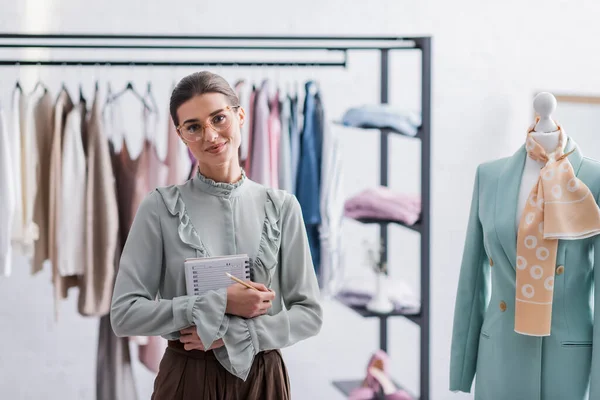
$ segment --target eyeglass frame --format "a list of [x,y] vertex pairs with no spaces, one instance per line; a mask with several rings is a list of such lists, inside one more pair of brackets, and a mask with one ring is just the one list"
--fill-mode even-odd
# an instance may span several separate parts
[[[239,109],[242,105],[238,105],[232,106],[229,105],[215,112],[218,113],[212,116],[217,116],[219,112],[230,111],[234,111],[234,109]],[[187,141],[191,141],[189,139],[185,138],[183,134],[181,133],[181,129],[183,126],[183,124],[180,124],[176,126],[176,130],[181,138]],[[199,122],[194,122],[192,123],[197,123],[201,125],[202,131],[203,129],[202,134],[198,135],[198,138],[201,138],[207,126],[207,124],[206,123],[202,123],[199,119],[196,120]],[[212,122],[209,122],[209,126],[215,131],[217,131],[212,124]],[[193,141],[197,143],[198,139]],[[231,125],[227,128],[228,130],[231,126]],[[209,119],[211,118],[210,116]]]

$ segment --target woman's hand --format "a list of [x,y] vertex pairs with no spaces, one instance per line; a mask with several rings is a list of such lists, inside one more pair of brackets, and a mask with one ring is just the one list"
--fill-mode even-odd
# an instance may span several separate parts
[[250,289],[241,284],[237,283],[230,285],[227,289],[227,298],[226,313],[239,316],[245,318],[253,318],[265,314],[271,306],[271,302],[275,297],[275,293],[262,284],[249,281],[246,282],[259,290]]
[[[206,351],[197,333],[196,326],[191,326],[180,331],[180,342],[184,344],[184,348],[186,351],[193,350],[197,350]],[[222,339],[217,339],[211,346],[208,350],[212,350],[224,346]]]

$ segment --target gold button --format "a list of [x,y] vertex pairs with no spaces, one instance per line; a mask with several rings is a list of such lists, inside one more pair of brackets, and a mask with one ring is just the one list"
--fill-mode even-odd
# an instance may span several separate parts
[[499,305],[501,311],[504,312],[506,311],[507,306],[505,302],[503,301],[501,301]]
[[490,256],[489,261],[490,266],[494,266],[494,263],[492,258]]
[[557,275],[561,275],[564,271],[564,267],[563,265],[559,265],[556,269],[556,273]]

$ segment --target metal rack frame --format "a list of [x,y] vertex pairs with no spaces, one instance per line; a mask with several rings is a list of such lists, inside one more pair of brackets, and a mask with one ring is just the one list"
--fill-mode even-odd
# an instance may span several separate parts
[[[187,66],[268,66],[287,67],[302,66],[347,68],[347,52],[354,50],[376,50],[380,52],[380,103],[389,103],[390,52],[409,49],[421,50],[421,112],[422,124],[415,139],[421,140],[421,187],[422,209],[420,222],[412,226],[397,224],[420,233],[420,290],[421,308],[419,314],[409,315],[401,313],[375,314],[361,308],[351,307],[362,316],[378,318],[380,323],[379,346],[383,351],[388,351],[388,317],[402,316],[416,323],[420,328],[420,400],[429,400],[430,396],[430,224],[431,140],[431,37],[359,36],[268,36],[254,35],[244,36],[206,35],[200,36],[131,34],[127,35],[101,34],[22,34],[0,33],[0,49],[38,48],[57,49],[190,50],[222,50],[309,51],[318,50],[341,53],[343,57],[340,61],[224,61],[205,60],[181,61],[97,60],[91,59],[33,60],[0,59],[0,66],[26,66],[30,65],[67,66],[138,66],[164,67]],[[386,129],[380,129],[380,185],[388,186],[389,157],[388,136],[395,133]],[[361,220],[365,223],[375,223],[380,225],[380,237],[383,248],[382,261],[387,262],[388,225],[397,222],[376,220]],[[348,381],[337,381],[333,384],[347,394],[353,388],[361,384],[360,380]]]

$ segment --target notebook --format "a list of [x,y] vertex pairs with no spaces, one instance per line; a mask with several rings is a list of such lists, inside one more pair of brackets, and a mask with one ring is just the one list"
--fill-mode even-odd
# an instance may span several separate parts
[[246,254],[224,256],[186,259],[184,263],[187,295],[199,295],[211,290],[216,290],[227,287],[236,282],[226,275],[226,272],[242,280],[247,280],[251,279],[250,263],[249,258]]

